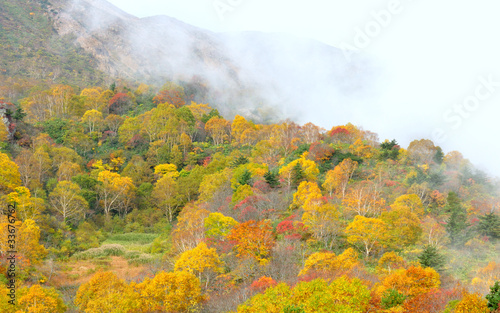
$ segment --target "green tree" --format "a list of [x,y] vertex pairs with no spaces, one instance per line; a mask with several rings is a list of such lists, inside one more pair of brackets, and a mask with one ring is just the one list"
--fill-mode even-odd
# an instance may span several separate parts
[[279,186],[279,182],[276,174],[270,171],[269,171],[265,173],[264,176],[265,181],[268,183],[271,188],[275,188]]
[[446,229],[449,235],[451,242],[451,244],[456,245],[465,242],[467,238],[467,230],[468,226],[467,220],[467,216],[465,208],[463,207],[457,194],[453,192],[448,193],[447,203],[448,201],[447,209],[451,214],[447,222]]
[[500,309],[500,283],[498,280],[494,285],[490,287],[490,293],[486,296],[486,300],[488,300],[488,308],[493,312],[498,309]]
[[492,212],[487,214],[483,216],[479,216],[479,220],[480,220],[477,227],[477,231],[483,236],[487,236],[494,239],[500,239],[500,217],[494,213]]
[[441,255],[436,247],[432,245],[426,245],[423,251],[418,257],[420,264],[424,267],[431,267],[438,271],[442,271],[444,264],[445,266],[445,259],[443,255]]
[[437,164],[441,165],[443,162],[444,158],[444,154],[441,147],[437,146],[439,147],[436,147],[436,152],[434,156],[434,160]]
[[406,300],[407,296],[398,292],[397,290],[393,289],[387,289],[384,293],[382,298],[381,301],[382,308],[387,309],[388,309],[399,306],[400,305]]
[[239,185],[247,185],[251,186],[251,180],[252,176],[251,172],[247,169],[245,169],[243,173],[238,179],[238,180]]
[[390,159],[395,160],[398,158],[400,149],[395,139],[389,142],[388,140],[387,140],[380,145],[380,153],[379,158],[383,160]]
[[293,168],[292,169],[292,185],[297,187],[304,178],[304,175],[301,164],[297,162]]

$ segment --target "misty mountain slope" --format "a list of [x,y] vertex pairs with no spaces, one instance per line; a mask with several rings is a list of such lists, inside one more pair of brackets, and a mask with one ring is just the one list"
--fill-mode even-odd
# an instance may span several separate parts
[[46,82],[47,84],[62,83],[77,85],[85,85],[91,82],[95,84],[103,84],[105,77],[104,73],[96,69],[96,61],[91,54],[73,44],[74,40],[71,35],[57,34],[53,27],[53,21],[49,13],[48,2],[44,0],[40,1],[15,0],[0,0],[0,80],[11,78],[32,79]]
[[195,81],[205,87],[210,92],[195,100],[213,104],[227,117],[241,114],[259,121],[293,118],[302,121],[308,119],[306,106],[313,106],[319,110],[342,109],[348,96],[362,93],[369,85],[371,78],[369,66],[361,59],[346,60],[340,50],[313,40],[296,38],[288,35],[253,32],[235,33],[215,33],[195,27],[166,16],[157,16],[140,19],[124,12],[104,0],[51,0],[46,11],[58,36],[74,38],[74,44],[92,56],[96,69],[115,77],[143,81],[160,85],[169,80],[191,83]]
[[203,31],[174,19],[165,16],[140,19],[127,14],[105,1],[96,0],[64,1],[53,2],[53,11],[52,16],[56,31],[62,35],[70,33],[76,36],[76,41],[86,50],[92,53],[99,61],[99,68],[117,77],[125,77],[137,79],[154,80],[160,82],[166,79],[190,79],[192,75],[208,72],[221,71],[220,76],[226,74],[231,66],[227,61],[227,57],[223,55],[209,32]]

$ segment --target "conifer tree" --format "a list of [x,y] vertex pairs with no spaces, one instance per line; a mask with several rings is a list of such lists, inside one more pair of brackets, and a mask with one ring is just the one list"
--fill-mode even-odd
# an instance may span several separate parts
[[436,271],[440,271],[442,270],[444,265],[445,265],[445,260],[443,256],[441,255],[436,247],[432,245],[426,245],[424,248],[423,252],[418,256],[419,261],[423,267],[431,267],[435,269]]
[[453,192],[448,193],[447,203],[448,201],[447,209],[451,214],[447,222],[446,229],[449,235],[452,245],[456,245],[465,242],[468,236],[467,231],[468,225],[467,220],[467,216],[465,208],[461,205],[460,200],[457,194]]

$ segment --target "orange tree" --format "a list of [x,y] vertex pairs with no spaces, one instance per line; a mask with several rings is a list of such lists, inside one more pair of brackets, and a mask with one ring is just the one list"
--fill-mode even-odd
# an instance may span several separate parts
[[236,251],[238,257],[251,257],[264,264],[267,256],[269,256],[271,248],[274,246],[275,240],[271,225],[269,220],[256,222],[252,220],[245,223],[239,224],[232,229],[227,238],[235,244],[234,248]]

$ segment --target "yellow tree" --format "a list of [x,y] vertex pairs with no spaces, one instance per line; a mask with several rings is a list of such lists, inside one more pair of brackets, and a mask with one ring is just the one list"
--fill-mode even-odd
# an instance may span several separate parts
[[232,196],[232,200],[231,203],[236,204],[241,201],[242,201],[248,197],[253,196],[254,194],[252,187],[248,185],[240,185],[234,192]]
[[75,94],[72,87],[65,85],[54,85],[51,89],[43,91],[38,91],[34,92],[28,97],[21,101],[23,107],[26,111],[28,115],[28,119],[31,123],[37,121],[42,122],[55,117],[62,118],[68,118],[71,112],[71,100]]
[[86,125],[89,132],[90,133],[96,132],[101,130],[103,123],[104,122],[102,113],[94,109],[85,112],[82,118],[81,117],[81,122]]
[[191,151],[192,147],[192,141],[190,137],[185,133],[183,132],[180,137],[180,146],[182,149],[183,155],[185,158],[190,151]]
[[418,217],[422,217],[424,213],[424,207],[421,200],[419,196],[415,194],[404,194],[406,195],[399,196],[391,206],[391,208],[395,209],[402,208],[407,208],[410,212],[415,213]]
[[208,114],[214,109],[212,108],[206,104],[198,104],[194,102],[191,102],[191,104],[186,106],[189,108],[196,120],[201,120],[203,116]]
[[[0,241],[0,253],[5,256],[7,255],[7,251],[15,250],[18,251],[17,256],[17,265],[21,272],[23,271],[32,265],[37,265],[44,259],[47,254],[47,251],[44,246],[39,243],[40,237],[40,229],[33,220],[29,219],[25,220],[24,222],[18,221],[13,224],[16,230],[16,234],[15,243],[12,243],[12,233],[8,231],[13,229],[12,226],[8,227],[12,223],[8,223],[7,216],[0,216]],[[6,258],[1,258],[1,264],[2,272],[6,273],[8,266]]]
[[471,294],[470,293],[466,293],[462,300],[458,303],[455,309],[454,313],[484,313],[497,312],[495,311],[491,311],[488,307],[488,301],[482,298],[480,294],[475,293]]
[[14,192],[11,193],[4,197],[6,204],[16,205],[16,210],[17,218],[23,221],[30,219],[38,221],[41,215],[46,209],[45,205],[44,200],[40,198],[32,197],[31,193],[29,189],[25,187],[17,187]]
[[112,272],[98,272],[92,276],[90,280],[80,286],[76,294],[74,302],[80,311],[89,313],[98,312],[114,312],[127,313],[137,312],[140,307],[138,294],[124,280],[120,279]]
[[359,215],[357,215],[353,221],[346,227],[347,241],[351,244],[360,245],[362,246],[367,257],[369,257],[372,252],[380,248],[385,247],[387,234],[387,225],[383,220],[376,218],[369,218]]
[[120,143],[125,144],[131,140],[134,136],[140,132],[141,126],[141,120],[137,117],[129,118],[131,117],[125,119],[121,125],[118,130],[118,134]]
[[216,238],[223,237],[229,234],[232,228],[238,225],[238,222],[231,217],[224,216],[223,214],[216,212],[210,213],[204,221],[205,232],[206,238]]
[[302,181],[293,196],[292,207],[299,208],[304,206],[308,201],[311,206],[314,203],[320,203],[322,197],[321,192],[316,182],[312,182]]
[[342,199],[344,199],[347,186],[353,175],[358,166],[358,162],[353,161],[349,158],[345,159],[332,170],[329,170],[326,174],[325,181],[322,186],[326,190],[328,191],[330,196],[332,196],[334,191],[342,195]]
[[65,161],[59,165],[58,169],[56,174],[58,181],[71,180],[71,178],[77,175],[82,173],[81,167],[79,164],[67,161]]
[[349,189],[342,202],[347,211],[362,216],[378,216],[385,207],[385,200],[381,196],[381,192],[379,187],[374,181],[363,181],[354,185],[353,187]]
[[87,88],[83,89],[80,95],[83,99],[84,103],[84,108],[87,110],[102,110],[105,103],[102,103],[101,98],[102,89],[99,87],[95,88]]
[[289,155],[292,151],[296,149],[298,144],[300,140],[299,135],[299,127],[296,123],[289,121],[285,121],[280,124],[274,125],[272,132],[272,136],[271,139],[276,143],[276,147],[280,149],[285,157]]
[[379,259],[378,264],[376,268],[377,272],[382,275],[389,274],[391,274],[393,270],[399,269],[405,267],[406,263],[403,258],[395,253],[396,252],[390,251],[392,252],[387,252],[383,254],[381,258]]
[[259,293],[238,307],[238,313],[248,313],[267,312],[271,313],[292,312],[312,312],[323,313],[340,312],[359,313],[366,312],[370,299],[370,290],[365,286],[361,280],[356,278],[351,279],[344,276],[333,280],[330,284],[322,279],[300,282],[292,289],[285,283],[281,283],[273,287],[268,288],[264,293]]
[[382,294],[389,289],[393,289],[406,296],[412,297],[426,293],[433,289],[439,288],[440,284],[440,276],[433,268],[423,268],[419,266],[411,266],[407,269],[398,269],[384,279],[381,284],[377,289],[378,294]]
[[341,254],[337,256],[332,252],[318,252],[311,255],[306,259],[305,263],[304,268],[300,271],[299,276],[306,275],[313,271],[318,272],[322,272],[331,275],[338,271],[343,272],[348,271],[359,265],[358,254],[353,248],[349,248]]
[[18,305],[19,310],[23,312],[36,313],[61,313],[66,312],[67,308],[63,301],[61,295],[53,288],[44,288],[37,284],[30,287],[31,288],[24,287],[19,290],[20,298],[19,296]]
[[155,177],[156,175],[159,179],[160,178],[166,175],[171,176],[172,178],[176,178],[179,177],[179,173],[177,171],[177,166],[174,164],[160,164],[156,166],[155,165],[154,171]]
[[[55,147],[51,146],[49,152],[50,157],[52,160],[52,168],[59,170],[63,163],[67,162],[77,164],[82,164],[83,160],[81,156],[74,150],[70,148],[62,146],[60,147]],[[70,166],[73,167],[73,165]]]
[[302,220],[307,228],[312,234],[315,239],[332,248],[335,242],[335,239],[341,234],[343,226],[339,218],[339,212],[336,206],[330,203],[310,201],[307,201],[303,207],[305,212],[302,216]]
[[157,181],[154,187],[152,194],[153,199],[158,208],[162,209],[165,214],[170,223],[173,219],[175,213],[181,202],[179,197],[179,193],[178,186],[177,182],[172,175],[164,175]]
[[380,217],[387,225],[387,235],[392,239],[387,241],[389,247],[393,249],[401,249],[407,246],[415,244],[421,237],[422,233],[421,222],[417,214],[411,212],[409,207],[403,206],[393,206],[393,210],[389,211],[383,212]]
[[292,207],[302,207],[305,213],[301,216],[304,223],[312,233],[315,239],[322,242],[326,245],[329,243],[333,246],[334,238],[341,232],[341,225],[339,219],[339,213],[336,206],[326,202],[322,197],[321,192],[316,182],[308,182],[304,181],[299,186],[293,198]]
[[180,129],[181,124],[175,113],[175,107],[167,103],[161,103],[152,113],[150,122],[151,126],[157,128],[157,135],[158,139],[164,141],[169,146],[170,150],[173,146],[173,145],[178,143],[180,134],[181,134]]
[[[11,299],[10,292],[11,289],[7,289],[6,285],[8,284],[4,283],[0,285],[0,312],[9,313],[15,313],[19,310],[19,306],[18,305],[15,301],[15,297],[19,296],[17,295],[12,295]],[[11,301],[10,303],[8,302]]]
[[118,210],[120,207],[120,202],[125,200],[125,198],[132,199],[135,195],[135,188],[131,178],[127,177],[123,177],[119,174],[104,169],[103,171],[99,172],[97,180],[101,183],[98,186],[98,192],[100,203],[107,218],[110,218],[110,214],[112,210]]
[[59,118],[69,117],[71,108],[71,98],[75,95],[74,91],[72,87],[67,85],[55,85],[46,93],[47,97],[47,102],[49,109],[50,114],[54,117],[61,117]]
[[0,142],[5,142],[7,141],[9,136],[9,132],[7,126],[3,121],[1,124],[0,122]]
[[205,288],[207,288],[210,282],[211,278],[215,278],[216,274],[223,272],[223,264],[218,255],[215,248],[208,248],[204,242],[200,242],[196,248],[186,251],[179,256],[174,266],[175,271],[186,271],[197,275],[199,280],[205,282]]
[[205,237],[205,233],[204,222],[210,213],[208,210],[199,208],[192,204],[188,204],[183,209],[179,215],[177,221],[178,221],[172,233],[172,242],[176,252],[181,253],[195,248]]
[[161,126],[153,121],[152,120],[153,113],[156,111],[156,107],[150,111],[146,112],[145,113],[141,115],[141,132],[143,132],[148,136],[149,140],[150,143],[157,140],[158,139],[158,135],[161,130]]
[[28,219],[24,221],[19,229],[17,247],[18,251],[21,251],[25,258],[29,260],[30,264],[35,265],[39,264],[47,255],[47,251],[44,246],[40,242],[40,229],[33,220]]
[[231,125],[230,122],[222,118],[216,117],[212,117],[205,125],[205,129],[213,139],[213,143],[217,146],[223,144],[225,140],[227,140]]
[[67,223],[70,221],[78,221],[84,218],[85,214],[88,209],[88,202],[80,195],[81,189],[77,184],[69,181],[60,181],[55,188],[49,195],[49,202],[52,208],[62,219],[63,223]]
[[228,182],[231,176],[231,170],[226,168],[226,169],[220,172],[204,176],[201,183],[199,187],[199,194],[198,203],[208,202],[212,199],[217,190],[219,190],[222,186]]
[[351,152],[355,155],[363,158],[368,159],[373,157],[373,150],[372,146],[368,145],[364,145],[366,144],[359,137],[349,148],[350,152]]
[[157,311],[166,312],[187,312],[194,311],[197,307],[205,298],[201,293],[200,281],[194,274],[183,271],[170,272],[172,273],[162,272],[157,273],[153,279],[147,278],[141,283],[135,286],[140,293],[140,299],[138,304],[142,312],[153,312]]
[[279,155],[279,150],[275,148],[277,144],[273,141],[269,140],[262,140],[257,143],[252,151],[252,157],[254,160],[254,162],[258,162],[266,164],[270,166],[275,166],[277,163]]
[[256,129],[255,125],[251,122],[248,121],[243,117],[239,115],[236,115],[231,126],[231,135],[234,145],[243,145],[246,141],[244,137],[245,132],[251,131],[252,130],[256,130]]
[[307,159],[308,152],[304,152],[299,159],[295,160],[291,162],[287,165],[280,168],[279,173],[280,177],[285,180],[288,186],[291,186],[293,179],[294,172],[294,168],[299,164],[306,180],[311,181],[315,181],[319,173],[319,169],[314,161]]
[[17,164],[10,160],[10,158],[4,153],[0,152],[0,192],[4,194],[14,190],[17,187],[21,185],[21,178]]

